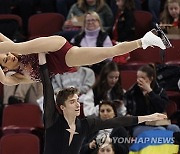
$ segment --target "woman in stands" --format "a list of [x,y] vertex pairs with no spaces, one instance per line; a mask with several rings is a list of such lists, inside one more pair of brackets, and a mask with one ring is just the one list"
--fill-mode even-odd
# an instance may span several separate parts
[[[105,60],[106,58],[110,58],[114,56],[121,55],[129,52],[141,47],[145,49],[150,46],[157,46],[161,48],[161,49],[165,49],[166,47],[160,37],[156,36],[151,32],[146,33],[144,37],[140,39],[133,41],[120,43],[112,47],[79,47],[73,46],[64,38],[60,36],[41,37],[25,42],[19,43],[15,43],[6,37],[2,34],[0,34],[0,63],[3,68],[4,69],[0,69],[0,80],[3,84],[10,85],[14,85],[22,83],[29,83],[41,80],[40,79],[37,53],[41,53],[43,52],[47,53],[47,62],[49,71],[51,75],[71,71],[72,67],[80,66],[85,65],[90,65]],[[12,71],[13,69],[13,73],[8,71]]]

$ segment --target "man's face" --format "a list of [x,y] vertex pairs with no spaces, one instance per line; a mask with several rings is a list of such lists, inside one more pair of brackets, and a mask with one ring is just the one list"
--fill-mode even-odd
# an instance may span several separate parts
[[74,95],[67,97],[69,98],[65,101],[65,105],[61,105],[61,109],[63,110],[63,114],[73,116],[79,116],[80,114],[80,104],[78,100],[78,98],[79,98],[77,94],[74,94]]

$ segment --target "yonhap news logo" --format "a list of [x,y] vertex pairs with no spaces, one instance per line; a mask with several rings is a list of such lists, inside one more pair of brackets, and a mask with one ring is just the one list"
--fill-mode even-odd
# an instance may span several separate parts
[[153,144],[173,144],[175,139],[173,138],[175,137],[137,137],[139,138],[135,137],[136,138],[130,137],[112,137],[112,143],[117,144],[115,143],[127,144],[131,144],[135,143],[142,144],[140,143],[144,144],[148,143]]

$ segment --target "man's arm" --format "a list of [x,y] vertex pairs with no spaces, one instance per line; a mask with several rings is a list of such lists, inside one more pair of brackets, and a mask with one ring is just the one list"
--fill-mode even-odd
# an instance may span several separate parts
[[44,103],[43,105],[44,107],[44,118],[45,128],[48,128],[52,126],[56,119],[57,115],[56,107],[55,106],[54,93],[51,81],[50,82],[49,74],[46,62],[46,58],[44,53],[42,53],[38,55],[39,59],[40,71],[41,78],[43,86]]
[[167,116],[163,114],[157,113],[153,114],[144,116],[130,116],[118,117],[110,119],[104,121],[100,119],[92,118],[87,118],[87,121],[89,126],[88,130],[90,130],[90,133],[99,130],[103,129],[112,128],[123,126],[129,126],[136,125],[140,123],[142,123],[146,121],[153,121],[165,119],[167,118]]

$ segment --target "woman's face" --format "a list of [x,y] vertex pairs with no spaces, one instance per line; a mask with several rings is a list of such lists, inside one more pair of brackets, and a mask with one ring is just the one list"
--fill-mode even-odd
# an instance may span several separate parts
[[179,17],[180,11],[180,7],[178,3],[176,2],[172,2],[174,3],[169,3],[168,5],[168,9],[169,13],[174,19],[178,19]]
[[99,154],[114,154],[114,151],[111,144],[108,145],[103,148],[99,148],[98,153]]
[[137,80],[142,78],[142,80],[143,78],[145,82],[149,84],[151,84],[151,83],[153,79],[154,78],[149,78],[147,75],[147,73],[141,71],[137,71]]
[[124,6],[124,0],[116,0],[116,4],[119,10],[123,10]]
[[115,115],[113,108],[111,107],[113,106],[111,106],[107,104],[103,104],[100,108],[99,113],[100,114],[100,118],[103,120],[111,119],[116,116]]
[[86,0],[87,4],[90,6],[92,6],[96,4],[96,0]]
[[90,14],[89,13],[86,17],[85,22],[85,27],[86,29],[91,31],[95,30],[100,27],[100,24],[98,19],[94,16]]
[[110,88],[113,88],[117,82],[119,78],[120,74],[120,72],[118,71],[114,71],[110,72],[107,76],[107,81]]
[[12,54],[10,53],[6,53],[8,54],[0,54],[0,64],[4,67],[8,69],[15,69],[17,67],[18,63],[18,58]]

